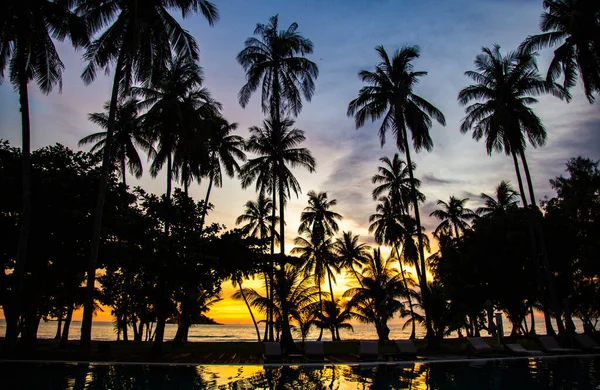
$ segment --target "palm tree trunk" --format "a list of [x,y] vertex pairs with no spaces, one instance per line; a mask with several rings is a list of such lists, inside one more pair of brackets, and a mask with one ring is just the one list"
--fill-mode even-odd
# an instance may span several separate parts
[[254,316],[250,305],[243,290],[241,279],[238,283],[240,293],[248,309],[257,334],[257,338],[259,343],[261,342],[261,338],[258,326]]
[[71,302],[70,302],[68,307],[64,325],[63,328],[60,344],[60,349],[65,349],[68,345],[69,333],[73,310],[75,305]]
[[[270,292],[269,273],[266,271],[264,271],[265,285],[265,294],[268,302],[269,300],[270,302],[270,296],[271,298]],[[265,327],[263,341],[268,341],[269,333],[269,315],[270,307],[267,311],[265,318]]]
[[[275,302],[274,301],[273,296],[274,296],[273,283],[273,267],[274,269],[273,257],[275,253],[275,248],[276,228],[275,224],[276,218],[276,185],[277,181],[276,179],[277,175],[274,169],[273,173],[272,193],[273,197],[272,201],[273,201],[272,215],[271,228],[272,237],[271,238],[271,262],[269,270],[269,289],[270,291],[268,295],[271,299],[271,303]],[[269,338],[269,341],[274,341],[274,335],[273,309],[271,304],[267,312],[267,324],[269,328],[268,334]]]
[[398,248],[396,244],[395,249],[399,264],[400,270],[402,277],[404,286],[407,292],[407,296],[409,305],[410,313],[411,311],[412,327],[411,334],[409,339],[414,340],[416,337],[416,330],[415,317],[411,298],[410,293],[406,279],[403,269],[403,266]]
[[[319,283],[317,283],[319,299],[319,307],[321,311],[323,311],[323,307],[322,296],[321,285],[319,280]],[[320,328],[320,331],[317,341],[321,341],[323,333],[323,328]]]
[[58,317],[57,331],[55,335],[54,340],[60,340],[62,331],[62,312],[59,318]]
[[22,131],[21,182],[22,188],[22,211],[20,221],[20,226],[15,268],[14,273],[14,292],[12,296],[14,309],[14,316],[7,317],[5,339],[8,350],[11,354],[16,346],[18,334],[18,324],[22,303],[21,299],[22,295],[27,257],[28,244],[31,218],[31,192],[30,131],[30,124],[28,98],[28,82],[26,68],[26,59],[21,44],[18,49],[17,60],[19,87],[19,97],[21,109]]
[[207,191],[204,203],[204,209],[201,217],[200,226],[200,230],[202,233],[204,225],[205,222],[205,218],[208,212],[208,202],[210,194],[212,189],[213,181],[213,176],[212,172],[211,172]]
[[332,283],[331,274],[329,269],[327,269],[328,281],[330,290],[331,298],[331,302],[335,304],[334,295],[332,287]]
[[[416,189],[414,185],[414,175],[412,167],[412,162],[410,154],[410,149],[407,136],[406,129],[402,128],[404,139],[404,145],[411,184],[411,196],[413,203],[419,247],[419,252],[421,267],[420,287],[423,300],[426,319],[426,338],[431,339],[434,337],[434,333],[430,316],[427,315],[428,307],[427,303],[429,300],[429,292],[427,283],[425,258],[424,253],[423,236],[422,232],[418,201],[416,194]],[[400,123],[397,119],[396,123]]]
[[453,224],[454,226],[455,233],[457,241],[458,241],[459,236],[459,232],[458,228],[456,224]]
[[540,216],[535,199],[531,178],[524,150],[520,150],[520,154],[528,185],[531,200],[532,210],[530,211],[533,222],[535,233],[539,242],[541,250],[542,266],[545,279],[547,300],[549,299],[552,308],[556,316],[556,322],[559,332],[559,336],[564,335],[565,328],[560,318],[561,309],[557,298],[552,274],[550,268],[545,242],[543,230],[541,225]]
[[171,213],[171,203],[172,181],[172,157],[171,153],[168,153],[167,158],[167,178],[166,201],[166,210],[165,231],[165,235],[169,236],[170,229]]
[[533,304],[530,304],[531,325],[530,328],[530,334],[535,335],[536,333],[536,325],[535,320],[534,309]]
[[[280,213],[280,253],[285,256],[285,217],[284,215],[285,211],[284,188],[283,179],[284,181],[283,173],[283,169],[282,167],[283,161],[280,161],[279,172],[279,191]],[[281,131],[279,123],[278,126],[278,131]]]
[[126,180],[126,159],[124,155],[121,160],[122,181],[122,183],[125,189],[127,187]]
[[521,196],[524,208],[527,208],[528,204],[525,194],[523,183],[516,154],[512,151],[512,155],[516,173],[519,189]]
[[94,297],[95,275],[96,270],[101,237],[101,232],[103,212],[106,195],[106,190],[108,178],[112,167],[111,160],[111,147],[115,125],[115,116],[117,107],[119,87],[122,71],[122,57],[120,56],[115,69],[115,73],[113,83],[105,143],[102,164],[102,174],[101,174],[93,223],[92,240],[89,264],[88,265],[83,314],[82,318],[81,337],[80,345],[82,357],[89,358],[91,351],[91,340],[92,320],[94,305]]

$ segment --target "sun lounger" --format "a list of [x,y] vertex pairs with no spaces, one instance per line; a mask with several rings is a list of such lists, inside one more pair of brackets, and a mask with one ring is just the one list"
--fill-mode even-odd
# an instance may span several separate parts
[[598,352],[600,352],[600,345],[597,344],[590,336],[586,335],[575,335],[574,338],[577,344],[583,349],[587,351]]
[[263,358],[265,362],[282,362],[282,355],[281,346],[279,342],[264,342],[264,351]]
[[324,343],[320,341],[307,341],[304,345],[304,358],[309,361],[316,361],[320,362],[325,361],[324,350]]
[[412,341],[413,340],[395,340],[394,343],[397,352],[393,357],[408,358],[417,358],[418,350]]
[[357,360],[364,361],[373,361],[380,360],[379,357],[380,357],[379,350],[377,342],[373,341],[359,341],[359,355],[353,355],[359,359]]
[[579,349],[565,348],[560,347],[560,346],[554,337],[550,336],[539,336],[538,340],[542,347],[545,352],[554,353],[574,353],[583,352]]
[[544,352],[543,352],[539,350],[528,350],[524,348],[524,347],[517,343],[508,343],[510,344],[505,344],[506,349],[512,353],[515,354],[519,355],[532,356],[539,356],[544,355]]
[[493,354],[495,353],[494,349],[487,344],[481,337],[469,337],[468,336],[467,341],[471,350],[476,354]]

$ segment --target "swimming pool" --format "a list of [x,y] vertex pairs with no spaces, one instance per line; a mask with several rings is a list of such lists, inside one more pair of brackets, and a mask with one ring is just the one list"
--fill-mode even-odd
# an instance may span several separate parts
[[50,364],[28,363],[0,363],[0,389],[152,389],[341,389],[514,389],[600,389],[600,356],[584,356],[563,358],[479,360],[447,362],[347,365],[262,366],[254,365],[235,366],[221,365],[194,366],[190,365]]

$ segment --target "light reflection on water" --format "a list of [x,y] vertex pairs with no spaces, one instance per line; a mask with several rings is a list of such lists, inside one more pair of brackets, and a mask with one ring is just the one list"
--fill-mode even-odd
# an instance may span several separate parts
[[600,357],[587,356],[578,358],[540,359],[430,363],[414,363],[355,365],[345,365],[267,366],[250,365],[242,366],[209,365],[203,366],[165,365],[125,365],[0,363],[0,389],[22,388],[49,389],[149,389],[229,389],[233,390],[252,389],[327,389],[331,390],[358,389],[508,389],[600,389]]

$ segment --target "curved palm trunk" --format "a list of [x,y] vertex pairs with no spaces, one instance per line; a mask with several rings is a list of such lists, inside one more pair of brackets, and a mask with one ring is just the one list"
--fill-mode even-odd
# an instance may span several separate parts
[[403,268],[403,266],[400,255],[397,245],[396,244],[395,248],[403,281],[404,286],[407,292],[407,296],[409,305],[410,313],[411,311],[412,327],[411,334],[409,339],[414,340],[416,337],[416,324],[412,301]]
[[518,183],[519,189],[521,196],[524,208],[527,208],[528,204],[526,197],[522,179],[516,154],[513,152],[511,153],[513,160],[514,164]]
[[167,157],[167,180],[166,199],[167,213],[165,223],[165,233],[168,237],[170,231],[171,211],[171,203],[172,181],[172,156],[170,152]]
[[[320,283],[316,283],[318,284],[318,288],[319,304],[320,310],[323,311],[323,307],[322,294],[321,285]],[[318,335],[317,341],[321,341],[323,333],[323,328],[320,328],[319,337]]]
[[60,344],[60,348],[63,349],[67,348],[68,344],[69,336],[70,325],[72,320],[72,315],[74,307],[73,303],[71,302],[68,307],[64,325],[61,337]]
[[30,141],[30,124],[28,98],[28,83],[26,69],[26,59],[22,49],[18,47],[19,52],[17,60],[19,84],[19,97],[21,109],[22,131],[22,154],[21,158],[22,200],[22,212],[20,220],[20,226],[14,275],[15,275],[13,300],[14,309],[13,314],[6,317],[6,328],[5,339],[8,350],[11,354],[16,346],[18,334],[18,323],[21,312],[22,302],[21,298],[23,289],[29,237],[31,217],[31,182]]
[[209,181],[209,183],[204,203],[204,209],[201,217],[200,226],[200,231],[203,231],[205,220],[205,218],[208,212],[208,202],[210,194],[212,189],[213,181],[213,175],[211,171],[211,173]]
[[[332,282],[331,273],[329,269],[327,269],[328,279],[330,289],[331,299],[332,302],[335,306],[334,292],[333,294]],[[340,340],[339,329],[336,325],[332,331],[332,340],[335,341],[337,337],[337,340]]]
[[533,304],[530,304],[530,308],[529,306],[531,318],[530,334],[535,335],[536,333],[536,327],[534,309]]
[[63,317],[62,319],[62,314],[61,312],[59,319],[58,317],[57,331],[55,335],[54,340],[60,340],[62,332],[62,325]]
[[259,342],[260,344],[261,338],[258,326],[254,316],[250,305],[243,290],[241,279],[238,283],[240,293],[247,307],[249,312],[257,334],[258,343]]
[[83,357],[89,358],[91,351],[91,337],[93,310],[95,278],[101,235],[102,220],[105,200],[106,196],[106,187],[111,168],[111,147],[115,125],[115,117],[117,106],[119,87],[119,82],[122,72],[122,63],[123,59],[120,56],[115,69],[107,127],[107,131],[102,163],[102,172],[100,180],[94,217],[90,258],[88,266],[83,315],[82,320],[80,348]]
[[[407,164],[409,172],[409,176],[411,181],[411,195],[415,216],[419,248],[418,247],[421,265],[420,274],[421,272],[420,281],[420,285],[422,297],[424,303],[424,308],[426,319],[426,338],[431,340],[434,336],[434,333],[430,316],[427,315],[428,309],[429,293],[426,275],[426,268],[424,252],[423,239],[419,209],[417,196],[416,195],[416,189],[414,185],[414,175],[412,167],[412,160],[410,154],[410,150],[406,130],[407,129],[403,128],[405,154],[407,159]],[[398,119],[396,122],[399,123]]]

